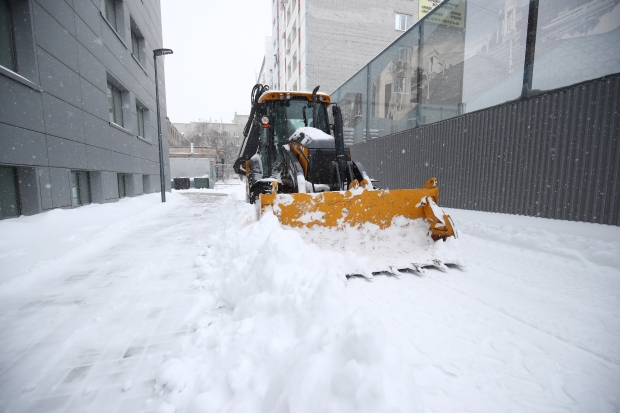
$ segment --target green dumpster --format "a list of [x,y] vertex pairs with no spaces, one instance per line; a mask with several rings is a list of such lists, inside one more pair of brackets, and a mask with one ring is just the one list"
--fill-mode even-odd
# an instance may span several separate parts
[[202,189],[209,188],[209,178],[194,178],[194,187],[197,189]]

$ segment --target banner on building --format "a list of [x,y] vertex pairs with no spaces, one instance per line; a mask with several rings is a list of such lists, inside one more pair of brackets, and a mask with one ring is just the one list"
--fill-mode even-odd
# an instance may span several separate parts
[[[464,28],[465,22],[465,0],[455,0],[444,5],[425,21],[430,23],[434,23],[447,26],[459,28]],[[419,18],[421,19],[425,16],[439,4],[442,3],[442,0],[419,0]]]

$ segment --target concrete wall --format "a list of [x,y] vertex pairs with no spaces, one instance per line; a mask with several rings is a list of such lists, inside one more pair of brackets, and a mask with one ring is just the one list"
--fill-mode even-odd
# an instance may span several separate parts
[[170,160],[171,174],[172,178],[187,177],[202,177],[210,174],[210,161],[206,158],[171,158]]
[[[69,177],[71,170],[91,171],[91,191],[93,202],[110,202],[118,199],[117,173],[129,174],[134,186],[133,195],[143,193],[143,175],[157,175],[159,171],[154,73],[152,50],[162,46],[160,3],[129,0],[118,2],[116,31],[102,15],[100,0],[11,0],[18,67],[16,72],[0,66],[0,164],[19,167],[18,173],[29,182],[22,195],[29,198],[36,195],[37,199],[22,204],[24,215],[54,208],[71,206]],[[109,122],[107,90],[108,81],[122,86],[124,121],[123,128]],[[136,59],[131,52],[131,19],[145,38],[140,58]],[[161,59],[158,70],[162,119],[166,117],[165,71]],[[146,108],[144,139],[137,136],[136,103]],[[167,129],[163,127],[165,172],[169,178]],[[157,191],[159,186],[153,185],[152,190]]]

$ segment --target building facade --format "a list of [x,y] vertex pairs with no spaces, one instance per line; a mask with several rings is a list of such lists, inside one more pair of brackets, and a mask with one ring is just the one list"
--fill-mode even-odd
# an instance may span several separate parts
[[[162,47],[161,11],[158,2],[144,2],[137,0],[76,0],[72,1],[16,0],[0,0],[0,218],[34,214],[54,208],[70,208],[94,202],[98,203],[113,202],[124,197],[160,191],[156,97],[153,50]],[[166,101],[163,60],[160,56],[158,70],[166,183],[169,188],[169,174],[166,117]]]
[[265,55],[262,63],[261,68],[257,77],[257,83],[268,85],[272,85],[273,83],[274,64],[273,41],[272,37],[265,37]]
[[189,147],[192,141],[195,147],[216,147],[209,145],[211,138],[216,136],[224,138],[222,140],[238,148],[243,138],[243,131],[250,115],[239,115],[236,112],[231,122],[219,122],[211,120],[186,123],[173,123],[174,127],[181,133],[185,140],[182,146]]
[[272,35],[273,67],[271,88],[282,90],[311,90],[319,84],[323,92],[330,94],[339,86],[425,14],[439,1],[431,0],[384,0],[379,2],[371,0],[347,0],[336,2],[325,0],[272,0]]
[[166,122],[168,135],[168,140],[169,148],[173,147],[183,146],[186,141],[183,133],[178,130],[170,120],[169,118],[166,118]]

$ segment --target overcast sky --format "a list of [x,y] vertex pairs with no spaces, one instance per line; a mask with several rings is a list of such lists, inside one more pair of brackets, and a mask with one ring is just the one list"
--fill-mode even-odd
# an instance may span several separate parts
[[226,1],[184,0],[161,0],[163,29],[163,47],[172,49],[175,54],[166,56],[165,67],[167,102],[167,114],[173,123],[183,123],[192,121],[221,119],[225,122],[231,122],[235,113],[250,114],[250,93],[261,65],[265,51],[264,38],[271,35],[271,0],[230,0]]

